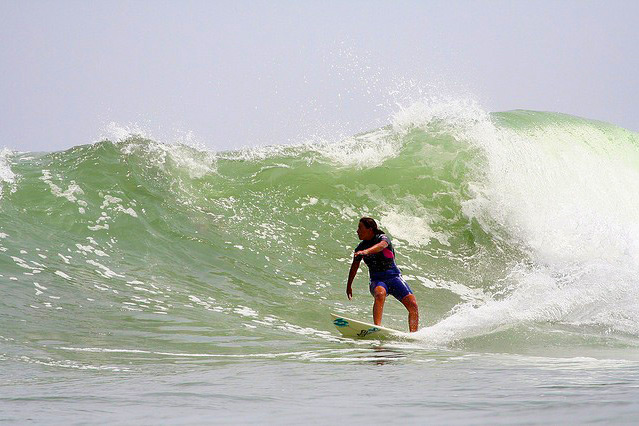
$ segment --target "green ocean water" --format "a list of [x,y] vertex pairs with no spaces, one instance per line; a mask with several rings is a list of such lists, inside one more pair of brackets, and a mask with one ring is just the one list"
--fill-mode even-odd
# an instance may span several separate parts
[[[442,109],[417,103],[395,114],[388,126],[339,141],[249,148],[215,153],[200,147],[161,143],[139,134],[115,137],[57,152],[39,153],[5,150],[0,153],[0,364],[4,373],[0,393],[0,419],[17,422],[229,423],[368,422],[451,423],[629,421],[635,418],[639,360],[639,135],[609,124],[561,114],[518,110],[489,114],[470,104]],[[370,321],[372,304],[365,266],[356,277],[353,302],[346,299],[345,282],[355,245],[358,218],[374,216],[395,244],[398,264],[420,303],[420,332],[397,342],[352,341],[340,338],[328,316],[331,311]],[[407,331],[406,310],[389,298],[382,325]]]

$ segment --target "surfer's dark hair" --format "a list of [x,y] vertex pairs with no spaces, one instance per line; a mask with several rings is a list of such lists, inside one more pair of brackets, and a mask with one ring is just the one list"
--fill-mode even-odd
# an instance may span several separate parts
[[362,222],[366,228],[371,229],[374,231],[375,235],[384,234],[385,234],[385,232],[378,228],[378,226],[376,222],[373,218],[367,217],[362,217],[360,220],[361,224]]

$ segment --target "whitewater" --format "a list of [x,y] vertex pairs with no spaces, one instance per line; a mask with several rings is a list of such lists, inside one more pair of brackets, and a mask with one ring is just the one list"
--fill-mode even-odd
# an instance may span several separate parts
[[[120,422],[228,423],[369,422],[445,423],[628,422],[636,419],[639,371],[639,134],[606,123],[557,113],[520,110],[490,113],[466,98],[416,102],[395,112],[387,125],[334,142],[315,140],[300,144],[263,146],[220,152],[189,144],[163,143],[139,132],[116,127],[100,141],[57,152],[0,151],[0,362],[2,369],[0,419],[17,422]],[[355,278],[353,302],[346,299],[345,284],[357,237],[355,230],[360,216],[373,216],[394,242],[399,268],[420,302],[420,331],[396,342],[354,341],[339,337],[330,320],[329,311],[370,321],[372,304],[365,266]],[[401,304],[388,300],[382,325],[407,331],[406,312]]]

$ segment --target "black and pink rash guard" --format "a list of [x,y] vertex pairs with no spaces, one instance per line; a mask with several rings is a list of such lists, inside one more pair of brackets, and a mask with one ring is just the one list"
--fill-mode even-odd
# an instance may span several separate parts
[[357,256],[360,260],[362,257],[369,269],[369,274],[371,278],[375,278],[380,275],[399,275],[400,271],[395,264],[395,254],[393,246],[389,237],[384,234],[379,234],[368,240],[364,240],[355,248],[355,252],[368,249],[382,241],[386,241],[389,245],[380,252],[364,256]]

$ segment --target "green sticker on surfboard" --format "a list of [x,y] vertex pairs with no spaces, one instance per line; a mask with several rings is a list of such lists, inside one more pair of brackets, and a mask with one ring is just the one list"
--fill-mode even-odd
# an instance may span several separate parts
[[360,339],[364,338],[371,339],[385,339],[396,338],[400,336],[404,333],[391,329],[348,318],[337,314],[331,313],[333,323],[339,332],[345,337],[356,339]]

